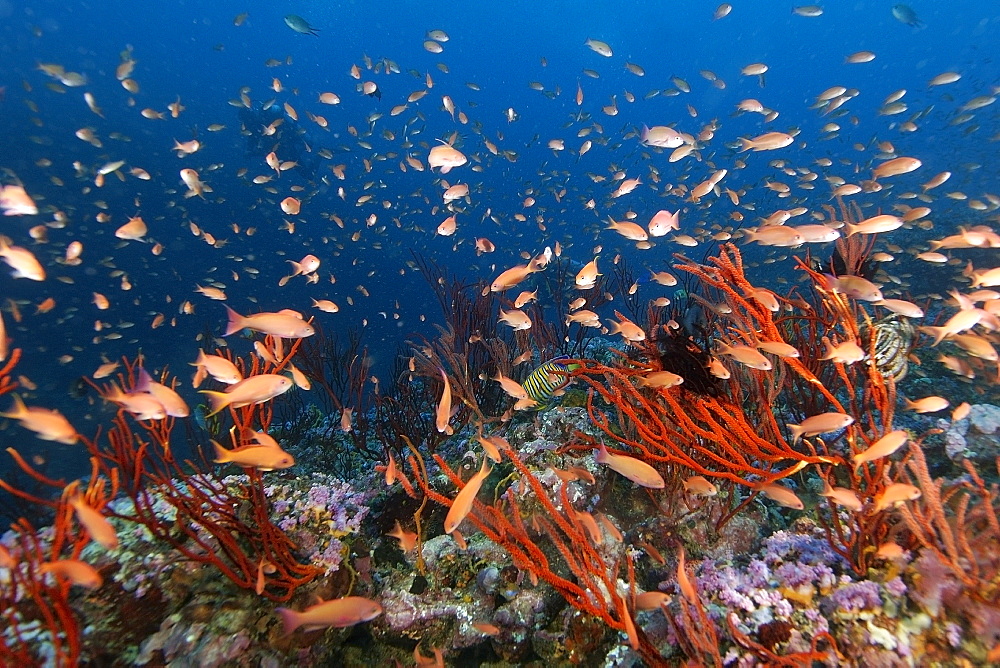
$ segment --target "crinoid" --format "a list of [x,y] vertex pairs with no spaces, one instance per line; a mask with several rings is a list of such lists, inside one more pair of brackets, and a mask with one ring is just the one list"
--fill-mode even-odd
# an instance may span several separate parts
[[862,326],[860,332],[866,342],[865,349],[874,351],[874,359],[880,373],[898,383],[904,379],[908,370],[908,357],[913,347],[916,330],[909,319],[893,315],[881,319],[868,326]]

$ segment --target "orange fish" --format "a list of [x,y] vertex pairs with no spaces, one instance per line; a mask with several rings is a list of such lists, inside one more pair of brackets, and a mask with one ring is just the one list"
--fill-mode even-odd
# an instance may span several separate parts
[[532,263],[524,265],[518,265],[504,271],[492,282],[490,290],[493,292],[502,292],[524,281],[530,274],[540,270]]
[[717,354],[724,355],[728,355],[738,362],[748,367],[759,370],[771,370],[773,367],[770,361],[754,348],[738,344],[729,345],[719,340],[718,345],[719,349]]
[[800,424],[788,424],[787,426],[793,437],[793,443],[798,442],[802,436],[812,436],[835,431],[845,428],[854,423],[854,418],[846,414],[834,412],[829,412],[805,418]]
[[630,456],[613,454],[608,451],[602,443],[600,449],[594,460],[605,465],[643,487],[661,489],[665,486],[665,482],[661,475],[650,465],[640,460]]
[[41,281],[45,279],[46,274],[44,269],[35,256],[30,250],[20,247],[10,245],[10,239],[4,236],[0,236],[0,256],[13,270],[13,278],[25,278],[36,281]]
[[776,483],[768,483],[759,486],[757,489],[766,496],[781,505],[790,508],[798,510],[802,510],[804,506],[801,500],[788,488]]
[[208,397],[212,410],[207,416],[214,415],[228,406],[236,408],[265,402],[289,390],[293,385],[292,380],[284,376],[275,374],[260,374],[243,380],[231,385],[223,392],[204,390],[199,391]]
[[897,506],[907,501],[915,500],[921,496],[921,490],[915,486],[903,483],[892,483],[875,497],[874,513],[885,509]]
[[491,253],[495,251],[496,247],[488,238],[475,238],[475,246],[477,254],[478,255],[485,253]]
[[848,231],[846,236],[850,237],[856,234],[875,234],[888,232],[897,229],[903,225],[904,221],[899,217],[892,215],[882,214],[864,220],[856,224],[846,223],[845,226]]
[[444,530],[449,534],[455,531],[472,509],[473,503],[483,483],[492,471],[488,458],[484,458],[480,469],[465,485],[455,498],[444,522]]
[[464,165],[468,161],[465,155],[450,145],[446,144],[442,144],[432,148],[427,158],[427,162],[430,168],[439,167],[442,174],[448,173],[452,168]]
[[140,216],[135,216],[118,228],[115,232],[115,236],[120,239],[129,240],[135,240],[142,241],[148,231],[148,227]]
[[908,439],[908,435],[906,431],[902,430],[896,430],[886,434],[880,438],[864,451],[853,455],[852,460],[857,470],[862,464],[891,455],[906,443]]
[[523,399],[528,397],[527,392],[521,384],[503,375],[499,370],[496,376],[491,379],[500,383],[503,390],[511,397],[515,399]]
[[830,486],[828,482],[823,480],[824,489],[818,494],[828,498],[838,505],[842,506],[854,512],[860,512],[863,507],[863,504],[854,490],[847,488]]
[[0,417],[18,420],[24,428],[34,432],[38,438],[70,445],[76,443],[79,437],[76,431],[64,416],[56,410],[38,407],[27,407],[17,394],[11,396],[14,404],[11,410],[5,413],[0,413]]
[[193,169],[188,168],[180,170],[180,176],[184,184],[190,189],[183,195],[187,198],[195,196],[204,198],[204,192],[212,192],[212,188],[200,180],[198,172]]
[[597,262],[597,258],[595,258],[586,264],[577,274],[575,278],[575,284],[578,289],[588,289],[592,288],[596,285],[597,279],[601,275],[598,270]]
[[149,420],[159,420],[166,417],[166,409],[155,397],[150,394],[142,392],[123,392],[121,388],[113,385],[103,397],[108,401],[116,403],[140,421]]
[[62,559],[42,564],[39,568],[40,573],[50,573],[69,580],[71,584],[91,589],[97,589],[103,584],[103,580],[99,573],[91,565],[79,560],[71,559]]
[[180,396],[170,387],[154,381],[145,369],[140,366],[136,391],[149,393],[163,406],[167,415],[174,417],[187,417],[190,413],[188,406]]
[[665,236],[672,230],[679,230],[679,211],[672,213],[665,210],[659,210],[652,218],[647,226],[650,236],[655,237]]
[[306,631],[327,628],[343,628],[372,620],[382,614],[383,610],[378,601],[356,596],[350,596],[318,603],[300,612],[285,608],[277,608],[276,612],[282,618],[284,635],[289,635],[301,626]]
[[943,397],[935,396],[929,396],[916,400],[904,399],[904,404],[907,409],[919,413],[931,413],[943,410],[949,406],[949,401]]
[[522,311],[518,309],[513,309],[509,311],[505,311],[500,307],[500,317],[498,322],[502,322],[512,327],[514,331],[530,329],[532,325],[531,319]]
[[7,185],[0,187],[0,208],[5,216],[38,215],[38,209],[35,203],[22,186],[16,185]]
[[226,306],[228,317],[227,329],[224,336],[228,336],[243,329],[247,329],[284,338],[304,338],[314,334],[315,330],[311,325],[302,319],[301,315],[289,310],[274,313],[264,312],[243,316]]
[[216,454],[215,463],[232,463],[245,468],[254,468],[261,471],[269,471],[288,468],[294,465],[295,461],[292,455],[282,450],[280,446],[272,447],[265,445],[253,445],[230,450],[223,447],[213,439],[212,443]]
[[695,496],[715,496],[718,492],[717,487],[712,483],[702,476],[697,475],[686,478],[683,482],[683,486],[686,492]]
[[115,549],[118,545],[118,538],[114,528],[103,514],[87,504],[78,493],[70,499],[69,503],[73,508],[80,524],[84,526],[91,539],[107,549]]
[[457,230],[456,216],[452,215],[441,222],[436,229],[436,233],[441,236],[450,236],[455,234]]
[[418,534],[412,532],[408,532],[403,529],[397,518],[393,531],[384,534],[396,538],[399,542],[399,547],[404,552],[409,552],[417,548]]
[[740,137],[739,139],[741,152],[751,150],[755,151],[772,150],[783,148],[788,146],[794,142],[794,137],[788,134],[780,132],[769,132],[750,139]]
[[439,368],[443,383],[442,395],[439,402],[436,413],[436,427],[438,432],[445,433],[450,435],[454,432],[448,423],[451,417],[452,407],[451,403],[452,397],[450,384],[447,375],[444,370]]
[[216,380],[225,384],[233,384],[240,381],[244,378],[233,362],[226,358],[214,355],[207,355],[203,350],[199,350],[198,359],[190,365],[198,367],[198,372],[196,373],[194,387],[198,387],[206,374]]

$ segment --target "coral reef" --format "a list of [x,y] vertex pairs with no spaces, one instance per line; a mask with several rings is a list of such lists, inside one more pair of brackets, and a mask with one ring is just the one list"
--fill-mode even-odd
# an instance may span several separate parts
[[[729,245],[707,265],[685,260],[676,268],[695,277],[716,306],[713,340],[729,340],[728,378],[708,378],[706,350],[689,334],[671,334],[615,346],[603,339],[569,340],[590,357],[565,358],[532,398],[509,357],[525,340],[495,339],[475,355],[497,366],[493,377],[470,367],[469,333],[450,324],[435,341],[417,343],[399,394],[370,401],[360,372],[342,380],[359,412],[350,411],[334,382],[326,385],[339,416],[304,405],[278,421],[265,401],[228,408],[232,450],[243,457],[240,474],[175,456],[174,422],[143,420],[121,408],[106,433],[80,439],[91,455],[91,476],[71,483],[47,478],[14,450],[9,452],[23,474],[54,493],[46,497],[2,482],[3,489],[52,512],[52,524],[39,529],[22,518],[0,540],[0,644],[5,662],[126,662],[136,665],[349,665],[424,664],[700,665],[896,665],[945,657],[981,663],[994,658],[999,641],[1000,494],[986,464],[995,461],[1000,408],[980,403],[946,421],[926,416],[898,420],[912,431],[894,430],[896,382],[875,363],[857,364],[822,356],[817,340],[833,336],[876,346],[862,308],[824,283],[827,279],[800,262],[813,291],[811,308],[786,316],[759,304],[735,247]],[[234,363],[250,376],[275,376],[299,350],[267,336],[268,356]],[[797,356],[767,358],[747,345],[760,336],[795,343]],[[133,388],[141,366],[127,360],[118,385]],[[676,375],[671,365],[692,377],[690,387],[657,384]],[[508,401],[526,398],[536,410],[499,410]],[[272,465],[276,453],[297,461],[298,469]],[[929,463],[927,456],[943,442],[948,457]],[[340,478],[323,471],[331,463],[351,473]],[[666,328],[651,310],[648,331]],[[0,394],[13,385],[0,373]]]

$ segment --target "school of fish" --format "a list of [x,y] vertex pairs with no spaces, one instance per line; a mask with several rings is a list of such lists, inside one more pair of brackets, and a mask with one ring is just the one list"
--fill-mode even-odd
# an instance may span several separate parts
[[[829,257],[838,238],[871,237],[875,277],[827,274],[822,290],[863,302],[879,317],[892,314],[917,321],[923,346],[939,348],[942,370],[995,384],[1000,336],[1000,264],[995,253],[1000,195],[982,181],[973,144],[1000,141],[989,132],[1000,87],[974,82],[960,69],[928,73],[923,87],[881,94],[849,86],[854,70],[879,59],[879,50],[846,52],[816,67],[801,109],[765,106],[781,69],[750,58],[733,71],[674,73],[628,54],[630,45],[602,39],[596,26],[574,53],[578,76],[553,78],[540,45],[538,70],[511,84],[536,92],[557,123],[538,113],[530,139],[516,129],[532,112],[508,104],[496,85],[452,77],[447,55],[464,36],[430,28],[394,59],[355,54],[333,62],[333,85],[318,88],[288,54],[277,53],[227,101],[182,87],[167,97],[144,90],[159,74],[140,44],[94,62],[50,62],[43,49],[17,95],[33,122],[21,129],[34,147],[31,169],[4,170],[0,206],[7,222],[0,237],[0,258],[7,265],[0,311],[0,362],[17,346],[26,350],[19,390],[6,400],[4,434],[23,429],[55,448],[73,448],[82,429],[59,411],[65,400],[45,382],[46,369],[70,365],[96,381],[111,376],[121,355],[134,356],[159,327],[190,333],[209,322],[207,341],[222,347],[244,330],[269,335],[280,343],[254,354],[281,360],[286,342],[329,329],[396,321],[403,332],[435,317],[399,301],[397,285],[421,281],[408,247],[425,245],[438,260],[484,283],[502,298],[499,321],[517,331],[536,325],[522,307],[540,299],[537,278],[556,257],[574,261],[573,300],[561,308],[570,326],[594,328],[626,345],[646,340],[644,328],[592,294],[623,258],[653,277],[632,287],[656,309],[678,298],[673,253],[697,257],[730,240],[742,246],[762,285],[749,296],[773,312],[798,308],[782,295],[795,279],[767,273],[797,254]],[[309,383],[299,371],[243,377],[227,358],[205,352],[203,334],[170,340],[168,352],[145,349],[145,365],[134,388],[111,384],[101,397],[144,421],[189,416],[191,403],[207,402],[210,413],[266,402]],[[350,596],[299,611],[278,609],[286,632],[370,621],[383,611],[375,601]],[[783,341],[746,341],[716,341],[709,370],[723,378],[738,364],[763,372],[799,352]],[[267,434],[257,433],[247,442],[213,445],[216,463],[269,471],[292,468],[295,459]],[[506,443],[481,434],[482,464],[455,497],[444,530],[456,533]],[[499,374],[495,379],[523,411],[549,405],[561,377],[540,375],[524,385]],[[594,460],[644,488],[663,488],[663,477],[647,463],[601,448]],[[307,173],[291,154],[286,133],[253,156],[217,150],[251,138],[277,137],[294,124],[319,168]],[[787,426],[793,442],[847,428],[855,416],[823,412]],[[77,494],[71,505],[93,540],[110,550],[118,541],[106,519]],[[860,341],[825,341],[825,361],[838,364],[867,363]],[[905,432],[893,431],[853,458],[856,465],[893,454],[907,441]],[[57,562],[47,567],[83,587],[99,587],[100,577],[83,562]],[[435,429],[451,434],[452,396],[444,371]],[[947,396],[904,397],[906,410],[937,413],[950,407]],[[161,382],[168,363],[194,367],[192,387]],[[265,126],[234,122],[231,110],[274,111],[278,119]],[[664,371],[639,380],[650,390],[669,391],[685,379]],[[793,492],[774,482],[758,490],[783,506],[802,507]],[[329,33],[290,13],[284,23],[296,33],[322,39]],[[892,487],[876,502],[883,508],[913,498],[914,489]],[[903,29],[921,23],[912,9],[900,4],[891,11]],[[684,484],[691,495],[713,495],[715,486],[695,475]],[[948,137],[950,150],[938,155],[921,138],[932,131]],[[172,133],[173,142],[145,146],[149,124]],[[213,256],[213,263],[192,262],[183,249],[192,243]],[[822,6],[793,7],[796,17],[823,21]],[[822,492],[845,506],[858,502],[838,487]],[[723,22],[740,8],[725,3],[708,18]],[[232,202],[247,202],[256,224],[245,224]],[[50,110],[58,97],[74,101],[77,113]],[[414,538],[398,525],[392,533],[406,550]],[[727,100],[703,113],[701,93]],[[70,162],[52,147],[72,146]],[[261,238],[290,240],[293,251]],[[245,13],[234,26],[250,31]]]

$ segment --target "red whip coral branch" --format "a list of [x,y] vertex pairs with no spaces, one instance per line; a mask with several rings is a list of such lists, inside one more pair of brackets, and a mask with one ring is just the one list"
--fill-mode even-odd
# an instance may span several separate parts
[[[830,455],[794,449],[778,433],[777,423],[763,418],[759,420],[742,404],[723,398],[696,396],[676,388],[647,390],[639,387],[631,380],[648,372],[650,367],[612,367],[590,360],[569,360],[581,366],[570,374],[590,387],[587,410],[592,420],[607,437],[615,441],[630,454],[650,463],[679,464],[692,472],[749,486],[757,485],[760,480],[750,480],[751,475],[769,481],[779,479],[802,469],[804,465],[834,461]],[[616,421],[596,406],[595,397],[600,397],[616,413]]]
[[[698,300],[713,311],[711,337],[729,344],[752,347],[761,342],[781,342],[793,346],[800,356],[776,358],[768,371],[733,363],[731,377],[715,394],[691,391],[683,384],[673,387],[642,387],[638,381],[651,372],[660,371],[663,362],[654,331],[609,365],[585,359],[567,361],[580,366],[569,374],[589,388],[587,410],[594,423],[622,452],[675,475],[702,475],[755,489],[813,466],[833,485],[845,484],[863,501],[873,498],[886,487],[885,460],[876,460],[853,470],[847,464],[849,456],[861,452],[891,429],[895,396],[894,384],[872,363],[845,364],[824,359],[820,337],[834,335],[840,340],[866,340],[858,320],[868,315],[845,296],[825,289],[822,276],[801,264],[813,284],[809,301],[793,294],[779,300],[786,305],[774,312],[753,296],[760,292],[746,277],[739,251],[730,243],[704,265],[685,259],[676,268],[695,277],[706,296]],[[830,544],[862,574],[887,533],[887,514],[868,504],[845,518],[831,500],[822,519]],[[838,442],[809,437],[796,443],[786,424],[824,412],[847,413],[855,419]],[[579,433],[585,446],[569,446],[573,449],[596,448],[598,439]],[[868,335],[869,358],[874,358],[874,337]]]
[[[916,442],[910,445],[909,458],[899,471],[903,479],[920,487],[922,494],[918,500],[902,505],[899,510],[913,538],[921,547],[932,552],[964,585],[969,596],[988,605],[1000,607],[1000,555],[997,548],[1000,543],[1000,494],[997,484],[987,486],[973,465],[967,459],[962,462],[969,479],[947,484],[941,479],[932,480],[922,449]],[[996,465],[1000,473],[1000,457]]]
[[[579,610],[602,620],[610,627],[627,635],[632,646],[651,664],[660,660],[659,654],[634,622],[627,605],[628,592],[622,592],[618,580],[622,560],[627,561],[630,590],[634,583],[632,569],[627,552],[615,559],[608,556],[609,550],[601,547],[569,500],[566,482],[560,486],[557,500],[550,498],[543,485],[512,449],[502,450],[519,475],[516,483],[505,491],[500,500],[491,505],[476,501],[466,519],[492,541],[507,551],[516,566],[531,575],[533,580],[541,580],[549,584],[570,604]],[[423,459],[414,447],[407,461],[422,494],[436,503],[450,507],[454,500],[431,488]],[[449,479],[459,488],[465,485],[461,477],[436,453],[433,459]],[[526,524],[525,507],[528,503],[537,505]],[[544,548],[546,541],[553,547],[558,558]],[[530,497],[522,496],[530,488]],[[411,496],[418,498],[415,489]]]
[[[132,501],[132,510],[114,516],[143,525],[156,538],[163,541],[192,561],[214,566],[239,587],[256,589],[261,563],[270,563],[276,570],[267,579],[261,595],[273,601],[288,601],[298,587],[312,580],[323,569],[300,563],[294,554],[296,546],[269,518],[269,503],[264,493],[261,473],[253,469],[246,469],[246,479],[224,478],[214,471],[200,472],[201,467],[191,460],[178,461],[170,444],[175,420],[137,421],[124,410],[119,410],[106,434],[90,439],[82,439],[104,475],[121,475],[123,493]],[[237,434],[244,435],[256,429],[267,430],[273,413],[270,404],[263,403],[229,409]],[[253,357],[250,363],[237,361],[245,375],[275,373],[288,363],[298,346],[298,340],[277,365]],[[134,385],[137,366],[126,361],[126,371],[119,377],[123,388]],[[165,517],[166,506],[174,509],[176,519]]]
[[[82,491],[77,483],[69,485],[60,497],[54,500],[42,499],[15,489],[0,479],[0,487],[13,494],[53,509],[54,515],[51,526],[41,533],[24,517],[11,526],[15,543],[9,551],[14,566],[7,571],[8,579],[0,584],[0,617],[5,631],[0,634],[0,665],[33,665],[44,660],[35,653],[41,640],[49,642],[51,655],[44,659],[59,667],[78,665],[81,649],[80,626],[70,602],[72,584],[68,578],[45,574],[44,564],[64,559],[77,560],[90,538],[74,518],[74,511],[68,500],[78,493],[90,507],[101,511],[118,490],[117,478],[108,480],[98,475],[98,464],[91,459],[92,467],[88,485]],[[62,488],[61,481],[51,480],[35,470],[12,449],[8,449],[18,466],[34,479],[52,487]]]

